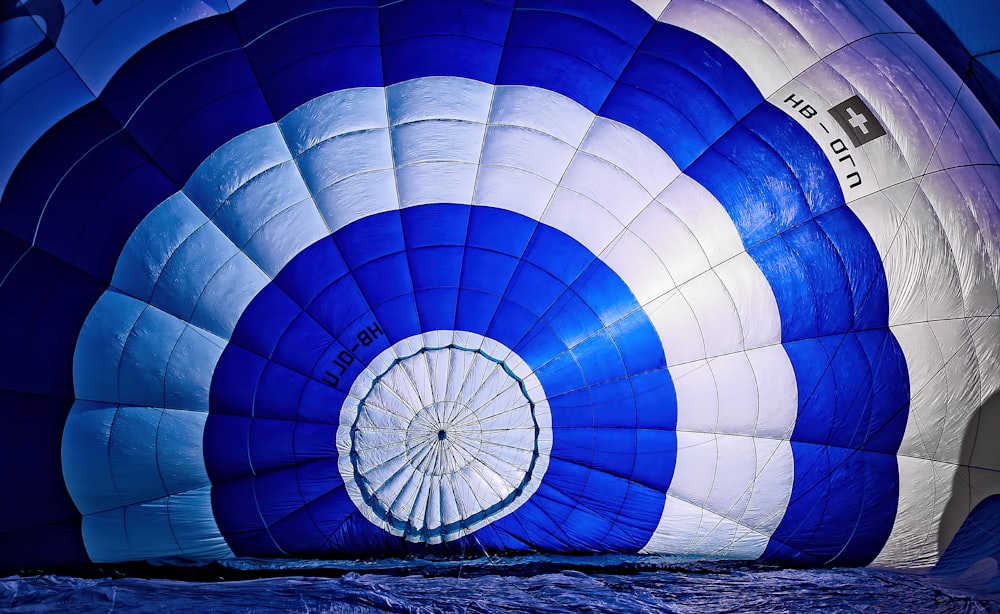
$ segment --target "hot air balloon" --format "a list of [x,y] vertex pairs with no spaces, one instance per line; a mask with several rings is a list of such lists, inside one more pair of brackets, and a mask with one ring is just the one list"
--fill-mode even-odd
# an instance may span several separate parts
[[265,2],[32,2],[4,4],[0,74],[0,308],[2,312],[0,565],[10,568],[178,558],[381,557],[433,553],[650,553],[808,565],[877,565],[958,573],[998,558],[1000,315],[1000,136],[989,93],[927,43],[927,7],[895,11],[880,0],[804,3],[683,0],[446,0]]

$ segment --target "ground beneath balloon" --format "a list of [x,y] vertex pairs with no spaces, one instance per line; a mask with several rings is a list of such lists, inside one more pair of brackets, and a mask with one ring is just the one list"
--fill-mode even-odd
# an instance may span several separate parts
[[91,570],[79,575],[11,576],[0,580],[0,609],[15,612],[56,611],[145,612],[167,610],[174,612],[486,612],[509,611],[556,612],[579,611],[622,612],[802,612],[820,608],[833,612],[1000,612],[1000,592],[996,587],[974,588],[923,576],[868,569],[790,569],[746,564],[666,563],[637,559],[599,560],[583,557],[552,560],[526,558],[455,561],[324,562],[288,561],[278,563],[245,561],[232,564],[191,567],[159,566]]

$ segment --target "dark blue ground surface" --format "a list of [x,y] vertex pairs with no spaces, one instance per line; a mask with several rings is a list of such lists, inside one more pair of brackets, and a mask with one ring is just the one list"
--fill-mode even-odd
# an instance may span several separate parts
[[975,587],[935,578],[870,569],[788,569],[750,564],[696,563],[637,557],[544,559],[523,557],[512,559],[480,559],[460,561],[389,561],[373,563],[314,562],[304,561],[255,563],[251,561],[191,568],[145,566],[130,570],[91,570],[86,577],[59,575],[13,576],[0,580],[0,610],[15,612],[318,612],[482,612],[515,611],[548,612],[801,612],[819,610],[838,612],[1000,612],[1000,588],[995,581]]

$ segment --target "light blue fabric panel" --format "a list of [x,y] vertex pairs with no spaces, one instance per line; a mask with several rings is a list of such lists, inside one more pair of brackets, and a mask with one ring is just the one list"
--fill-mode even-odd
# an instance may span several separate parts
[[292,153],[297,156],[323,141],[343,134],[387,127],[386,104],[386,94],[382,88],[366,87],[334,92],[321,96],[302,105],[289,113],[279,121],[279,125]]
[[134,327],[129,331],[120,362],[116,371],[118,375],[118,391],[117,402],[124,404],[147,405],[165,407],[166,373],[172,351],[188,324],[158,309],[147,307],[136,321]]
[[268,124],[239,135],[217,149],[203,162],[198,167],[184,186],[183,191],[208,217],[213,217],[234,191],[264,171],[283,162],[290,160],[291,156],[281,133],[275,124]]
[[118,293],[105,293],[98,301],[81,330],[74,355],[74,385],[77,399],[119,402],[119,367],[129,333],[147,306],[142,302]]
[[147,301],[151,298],[163,268],[167,263],[163,258],[168,257],[199,228],[209,221],[183,193],[177,193],[152,210],[127,241],[118,260],[112,280],[113,286],[137,298]]
[[208,413],[174,409],[165,409],[162,413],[156,434],[155,445],[157,469],[167,491],[171,493],[178,493],[210,485],[206,470],[201,446],[192,446],[189,442],[200,441]]
[[119,406],[113,423],[107,450],[114,487],[120,495],[119,499],[128,504],[149,500],[168,494],[162,480],[154,477],[159,475],[157,463],[157,435],[163,408]]
[[458,119],[473,122],[486,123],[492,101],[494,88],[491,84],[469,79],[431,76],[426,78],[412,80],[392,85],[386,88],[386,105],[390,125],[430,119]]
[[272,218],[293,205],[309,198],[309,193],[294,162],[288,161],[269,168],[237,188],[227,199],[214,215],[213,222],[238,246],[244,247],[258,231]]
[[93,513],[120,505],[122,501],[117,495],[118,491],[112,476],[107,448],[111,435],[111,429],[118,410],[116,405],[86,401],[76,401],[66,421],[61,448],[63,475],[73,501],[82,514]]
[[166,380],[164,396],[166,406],[176,408],[201,412],[207,412],[209,408],[209,392],[213,371],[225,344],[225,340],[208,333],[197,327],[188,325],[184,328],[176,342],[171,349],[165,375]]

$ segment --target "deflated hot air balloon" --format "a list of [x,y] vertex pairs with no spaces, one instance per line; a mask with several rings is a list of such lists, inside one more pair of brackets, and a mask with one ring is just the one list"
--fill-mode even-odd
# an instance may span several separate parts
[[212,560],[234,557],[376,557],[428,553],[651,553],[809,565],[933,566],[952,574],[1000,557],[1000,409],[1000,165],[1000,130],[974,91],[909,24],[879,0],[807,3],[682,0],[441,0],[268,2],[32,2],[5,4],[0,91],[0,340],[0,441],[0,567],[180,558]]

